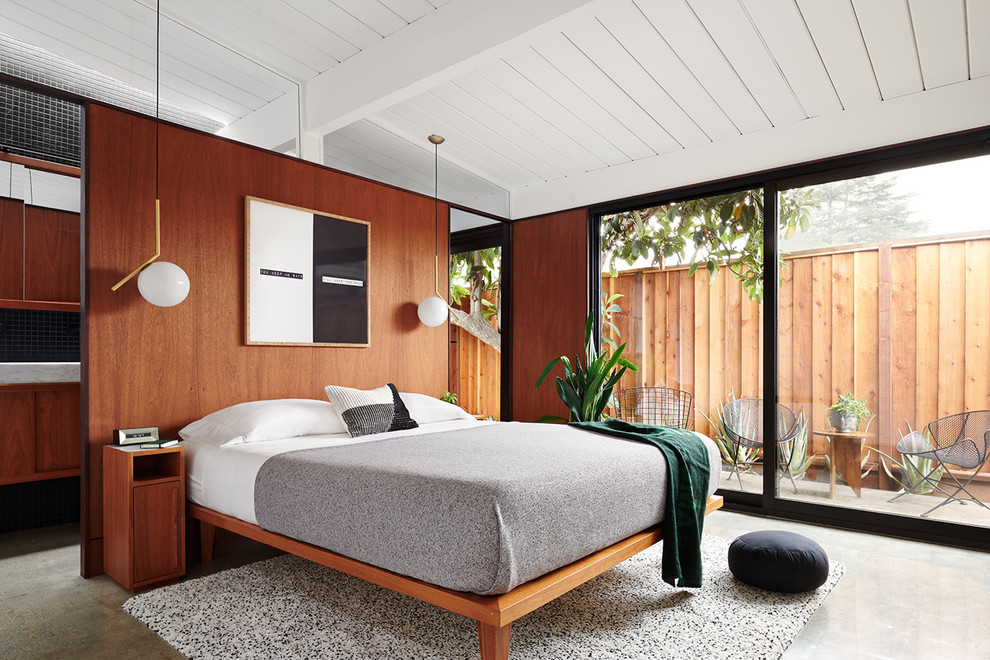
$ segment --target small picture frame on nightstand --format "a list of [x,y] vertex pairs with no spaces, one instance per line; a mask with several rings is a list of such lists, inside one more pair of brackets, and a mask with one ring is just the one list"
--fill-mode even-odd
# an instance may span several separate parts
[[140,444],[159,441],[159,431],[158,427],[142,427],[144,428],[120,429],[114,430],[112,444],[122,446]]

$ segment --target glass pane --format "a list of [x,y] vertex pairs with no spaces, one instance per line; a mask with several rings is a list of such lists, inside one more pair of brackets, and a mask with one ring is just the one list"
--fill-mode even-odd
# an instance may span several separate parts
[[[990,353],[990,218],[981,194],[990,173],[990,157],[980,157],[781,192],[780,209],[789,210],[794,221],[781,227],[781,247],[787,251],[780,270],[779,329],[779,396],[805,423],[795,440],[784,447],[794,453],[779,485],[780,497],[906,516],[919,516],[983,526],[990,525],[990,510],[980,505],[963,506],[951,496],[990,502],[990,472],[986,463],[990,417]],[[851,413],[850,424],[839,418],[839,412]]]
[[[624,355],[640,369],[627,372],[616,392],[615,415],[636,422],[679,425],[684,423],[718,441],[723,454],[722,486],[752,492],[762,492],[762,434],[744,425],[727,428],[723,421],[724,408],[749,410],[747,399],[762,397],[763,190],[747,190],[602,216],[602,302],[607,311],[602,340],[626,345]],[[733,417],[737,423],[746,419],[746,413]]]
[[501,345],[500,338],[501,316],[500,278],[501,272],[501,247],[452,254],[450,262],[450,305],[455,309],[451,313],[449,355],[449,385],[451,390],[444,396],[474,415],[496,420],[500,419],[501,385]]

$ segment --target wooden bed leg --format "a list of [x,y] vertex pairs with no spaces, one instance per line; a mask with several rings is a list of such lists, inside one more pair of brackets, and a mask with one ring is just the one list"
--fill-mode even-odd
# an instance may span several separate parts
[[200,540],[201,558],[203,562],[211,562],[213,549],[215,529],[215,525],[200,520]]
[[508,660],[509,656],[509,652],[511,631],[511,622],[502,627],[493,626],[478,621],[477,626],[478,630],[481,655],[481,660]]

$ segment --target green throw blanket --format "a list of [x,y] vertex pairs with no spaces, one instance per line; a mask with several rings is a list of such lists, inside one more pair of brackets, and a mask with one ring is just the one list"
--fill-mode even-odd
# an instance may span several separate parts
[[683,429],[626,422],[618,419],[607,419],[601,422],[571,422],[573,426],[595,432],[644,442],[655,445],[664,456],[667,464],[668,489],[662,526],[663,532],[662,576],[664,581],[674,586],[687,587],[701,587],[702,571],[700,545],[704,521],[710,470],[708,452],[701,440],[691,432]]

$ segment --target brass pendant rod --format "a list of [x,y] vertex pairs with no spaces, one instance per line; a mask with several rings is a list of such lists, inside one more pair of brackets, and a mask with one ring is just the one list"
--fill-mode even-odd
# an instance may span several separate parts
[[154,255],[125,277],[114,285],[110,290],[116,291],[124,284],[138,274],[160,256],[160,223],[159,200],[155,199],[155,237],[156,249]]
[[441,136],[434,134],[429,136],[429,141],[434,144],[435,154],[435,172],[434,215],[435,225],[434,230],[435,252],[435,295],[447,304],[448,297],[439,293],[439,251],[438,236],[439,232],[438,209],[438,147],[445,139]]

